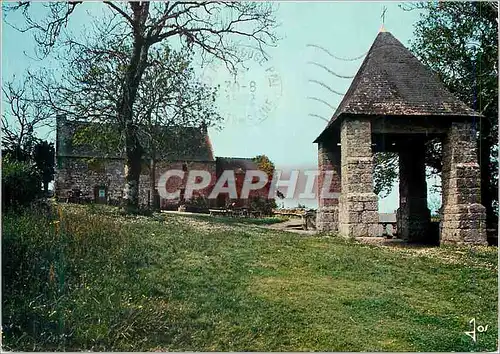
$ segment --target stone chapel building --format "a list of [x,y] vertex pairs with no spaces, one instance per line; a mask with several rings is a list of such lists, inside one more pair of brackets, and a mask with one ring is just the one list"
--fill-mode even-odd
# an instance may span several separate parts
[[[69,120],[62,116],[58,116],[56,120],[56,156],[55,197],[60,200],[65,200],[71,191],[78,191],[92,201],[96,203],[113,204],[118,205],[122,199],[125,180],[123,154],[118,151],[108,151],[99,147],[95,144],[87,144],[76,139],[80,131],[87,130],[87,134],[97,134],[104,133],[105,126],[87,121],[75,120]],[[209,186],[201,190],[193,192],[193,200],[200,197],[205,199],[209,207],[225,207],[229,202],[229,195],[223,193],[215,200],[207,199],[217,180],[224,170],[234,170],[238,196],[241,191],[242,183],[237,183],[247,170],[259,168],[252,158],[214,157],[212,145],[206,127],[177,127],[166,130],[165,141],[162,151],[158,151],[156,155],[155,179],[157,184],[160,176],[169,169],[181,170],[186,172],[184,179],[173,177],[168,180],[166,188],[168,192],[180,191],[179,199],[160,199],[160,208],[165,209],[175,209],[182,203],[188,202],[184,197],[187,174],[190,170],[201,170],[208,171],[212,177]],[[139,203],[144,206],[152,204],[152,187],[150,183],[150,163],[149,159],[144,159],[141,171],[139,190]],[[267,196],[268,187],[250,192],[250,197]],[[248,205],[249,199],[236,201],[238,206]]]
[[340,198],[323,198],[319,189],[319,207],[317,217],[318,230],[334,230],[346,236],[379,236],[378,198],[373,191],[373,153],[390,150],[399,154],[399,192],[400,204],[397,215],[398,235],[409,241],[425,241],[429,236],[430,214],[427,204],[427,193],[425,173],[425,144],[429,139],[438,138],[442,143],[442,208],[439,239],[441,243],[486,245],[485,208],[480,201],[480,172],[477,157],[476,126],[482,116],[454,97],[431,71],[425,66],[389,32],[381,31],[377,36],[347,92],[330,121],[314,142],[318,144],[319,186],[323,185],[327,172],[334,175],[329,191],[340,193]]

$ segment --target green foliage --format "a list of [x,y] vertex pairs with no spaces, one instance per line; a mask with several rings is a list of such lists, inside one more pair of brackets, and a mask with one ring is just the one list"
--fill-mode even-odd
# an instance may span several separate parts
[[[53,180],[55,169],[55,153],[54,144],[37,138],[32,134],[25,136],[22,144],[12,143],[7,143],[3,151],[4,157],[8,157],[7,163],[16,161],[25,163],[29,166],[23,169],[28,173],[18,181],[18,184],[23,184],[22,179],[24,179],[26,183],[31,183],[30,176],[39,176],[44,187],[45,193],[48,189],[48,183]],[[24,186],[22,190],[29,190],[31,187]],[[16,165],[16,170],[21,171],[20,165]]]
[[[161,223],[152,218],[120,216],[107,206],[89,215],[85,206],[65,205],[61,216],[47,218],[34,213],[17,216],[9,214],[3,216],[2,295],[3,349],[19,351],[351,351],[445,351],[450,352],[495,351],[497,347],[498,281],[496,248],[393,248],[369,246],[323,235],[309,237],[256,227],[218,222],[218,218],[202,217],[195,218],[167,215]],[[482,325],[489,325],[487,332],[479,333],[476,344],[464,334],[472,317]]]
[[415,39],[411,42],[414,53],[428,66],[438,74],[448,88],[463,101],[489,118],[497,111],[498,75],[497,69],[498,55],[498,32],[497,11],[492,7],[492,3],[484,2],[443,2],[438,5],[431,3],[421,4],[425,12],[415,26]]
[[381,197],[384,198],[389,195],[393,187],[394,183],[398,177],[398,157],[397,153],[387,152],[382,152],[374,154],[374,168],[373,172],[374,186],[374,192]]
[[48,183],[53,180],[55,171],[55,152],[54,143],[50,143],[46,141],[40,141],[35,144],[33,151],[33,160],[36,166],[40,172],[42,180],[44,187],[44,191],[47,192],[48,188]]
[[[150,320],[155,315],[149,309],[141,310],[142,306],[129,306],[132,299],[146,301],[146,293],[125,279],[137,279],[137,271],[148,262],[146,254],[134,254],[139,237],[127,237],[130,229],[115,221],[117,214],[107,215],[96,210],[91,213],[70,212],[43,215],[36,211],[17,215],[8,214],[4,216],[3,237],[3,261],[2,276],[4,281],[3,326],[4,343],[6,347],[21,350],[77,350],[83,348],[102,350],[116,346],[127,349],[127,340],[134,322],[138,321],[155,326]],[[143,217],[126,218],[130,224]]]
[[[242,44],[239,38],[260,48],[275,43],[278,38],[273,32],[277,25],[274,15],[275,7],[270,3],[192,3],[178,2],[169,7],[159,3],[133,2],[122,4],[107,3],[102,13],[96,17],[88,13],[90,24],[77,34],[64,30],[73,17],[75,8],[86,7],[79,1],[56,4],[49,3],[38,6],[25,2],[5,7],[8,13],[21,11],[24,19],[18,29],[24,32],[34,32],[34,39],[37,44],[35,52],[45,58],[53,53],[61,64],[54,71],[44,70],[34,76],[42,98],[41,102],[51,110],[67,112],[74,118],[81,119],[114,120],[124,137],[127,192],[123,197],[127,211],[137,209],[139,197],[140,161],[145,151],[138,127],[146,121],[151,127],[159,123],[150,117],[173,119],[180,117],[184,124],[188,122],[206,126],[221,118],[217,113],[214,103],[215,90],[199,83],[189,82],[181,87],[174,84],[165,89],[165,81],[174,76],[182,76],[191,72],[183,61],[176,67],[169,62],[170,50],[160,51],[174,41],[189,54],[196,48],[203,61],[211,58],[222,62],[233,74],[243,59],[237,55],[234,44]],[[150,139],[149,157],[155,158],[154,139]],[[165,126],[171,126],[163,121]]]
[[[274,176],[275,166],[273,162],[265,155],[258,155],[252,159],[254,160],[252,161],[256,162],[258,169],[262,171],[267,172],[266,173],[268,177],[268,182],[269,184],[272,180]],[[284,199],[285,195],[281,192],[282,191],[276,190],[276,196],[281,199]]]
[[[217,88],[209,87],[198,80],[192,66],[192,52],[188,50],[173,50],[165,43],[149,49],[149,59],[137,89],[137,95],[133,108],[133,120],[134,132],[143,157],[158,159],[166,152],[177,147],[182,137],[172,132],[181,127],[217,126],[222,120],[214,103],[217,95]],[[130,43],[106,40],[102,43],[92,43],[91,48],[81,47],[74,54],[73,64],[67,67],[65,76],[69,79],[59,84],[65,87],[81,87],[81,96],[68,95],[69,90],[55,89],[55,93],[63,106],[70,105],[68,118],[82,119],[101,124],[90,124],[80,127],[74,136],[73,143],[82,147],[88,147],[94,151],[101,151],[104,155],[115,156],[125,151],[126,143],[124,125],[120,119],[113,100],[119,95],[120,84],[123,76],[123,58],[127,56],[130,50]],[[93,115],[84,114],[88,111],[94,111]],[[94,97],[89,101],[89,93]]]
[[257,165],[259,170],[266,172],[268,176],[268,178],[272,178],[274,173],[275,167],[274,163],[265,155],[259,155],[253,158],[254,161]]
[[262,213],[264,215],[271,215],[273,209],[277,208],[276,204],[275,199],[266,198],[262,197],[258,196],[260,197],[254,197],[250,198],[249,202],[249,206],[251,210],[258,211]]
[[71,143],[81,149],[88,149],[91,151],[99,151],[103,157],[106,156],[114,157],[119,156],[123,146],[123,141],[121,131],[118,125],[112,124],[87,124],[78,126],[78,127],[74,133]]
[[[273,209],[277,208],[276,202],[274,198],[258,197],[250,198],[249,205],[252,210],[258,211],[265,215],[271,215]],[[265,155],[258,155],[252,159],[257,165],[258,169],[265,172],[268,177],[268,186],[271,182],[275,171],[275,166],[273,162]],[[280,198],[284,197],[281,192],[277,191],[277,196]]]
[[9,155],[13,160],[20,161],[29,161],[31,158],[32,147],[31,144],[27,145],[11,144],[13,145],[7,145],[2,152],[5,155]]
[[185,202],[186,207],[186,211],[191,212],[208,212],[209,206],[209,202],[207,197],[200,195],[195,195],[190,199]]
[[412,50],[420,60],[435,72],[451,92],[469,106],[485,116],[478,124],[479,161],[481,166],[482,192],[482,203],[486,206],[489,221],[495,219],[493,205],[498,204],[498,43],[498,5],[493,2],[439,2],[439,4],[430,2],[409,5],[411,9],[417,8],[424,11],[415,26],[415,37],[411,44]]
[[18,161],[12,158],[9,154],[5,154],[2,158],[2,205],[4,209],[18,208],[28,205],[41,196],[41,188],[42,178],[38,170],[34,164],[30,162]]

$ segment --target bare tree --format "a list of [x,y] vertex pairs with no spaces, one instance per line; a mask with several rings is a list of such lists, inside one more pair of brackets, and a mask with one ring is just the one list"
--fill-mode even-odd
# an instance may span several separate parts
[[[255,46],[262,49],[264,45],[273,45],[277,39],[273,31],[276,26],[274,15],[274,7],[271,3],[206,1],[202,2],[182,1],[156,3],[148,2],[115,2],[105,1],[106,7],[115,15],[114,29],[108,33],[110,37],[125,41],[130,45],[120,79],[120,84],[117,88],[118,92],[110,101],[114,101],[117,119],[124,129],[125,164],[126,176],[125,197],[127,209],[132,211],[138,208],[138,184],[141,167],[142,146],[138,138],[138,130],[134,120],[134,104],[137,98],[139,86],[149,62],[150,49],[157,44],[174,37],[182,38],[186,46],[199,49],[204,56],[220,59],[231,70],[235,70],[240,60],[237,54],[238,40],[253,41]],[[22,11],[26,20],[26,26],[20,30],[35,32],[35,39],[44,55],[57,46],[58,38],[60,45],[72,47],[75,41],[63,30],[81,2],[55,3],[46,3],[47,15],[40,22],[31,15],[32,4],[28,2],[21,2],[9,9]]]
[[35,131],[42,127],[50,125],[51,112],[42,105],[40,105],[40,96],[32,84],[32,80],[29,77],[21,81],[17,81],[13,80],[5,83],[2,88],[3,98],[7,108],[2,113],[2,144],[4,149],[16,154],[17,157],[30,152],[35,143]]

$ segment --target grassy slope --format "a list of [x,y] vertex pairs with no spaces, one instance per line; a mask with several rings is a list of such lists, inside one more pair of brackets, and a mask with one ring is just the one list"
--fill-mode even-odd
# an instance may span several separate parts
[[[483,248],[474,250],[450,248],[416,249],[392,249],[358,244],[331,237],[307,237],[250,226],[243,226],[170,215],[165,222],[143,217],[128,218],[105,215],[91,215],[80,207],[65,207],[61,233],[33,232],[25,219],[4,219],[4,234],[23,242],[35,239],[40,244],[37,253],[25,256],[43,265],[40,275],[47,284],[40,287],[55,294],[36,300],[36,291],[17,293],[4,301],[4,319],[15,322],[20,315],[28,318],[20,329],[6,330],[4,342],[9,348],[30,350],[56,348],[70,350],[91,349],[95,350],[268,351],[448,351],[495,350],[497,346],[497,248]],[[471,318],[488,327],[487,333],[479,333],[476,345],[465,334]],[[62,243],[68,246],[57,256],[50,256]],[[50,277],[50,263],[55,264],[55,280]],[[49,324],[36,329],[32,319]]]

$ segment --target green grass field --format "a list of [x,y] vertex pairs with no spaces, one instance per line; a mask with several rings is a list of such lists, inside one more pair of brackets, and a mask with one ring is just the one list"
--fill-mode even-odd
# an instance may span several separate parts
[[[326,235],[306,236],[266,229],[261,226],[173,215],[125,217],[110,209],[63,205],[61,222],[57,223],[40,214],[3,215],[3,347],[10,350],[177,351],[493,351],[497,349],[497,248],[400,248],[365,245]],[[478,335],[476,344],[465,334],[473,317],[479,325],[488,325],[487,331]]]

